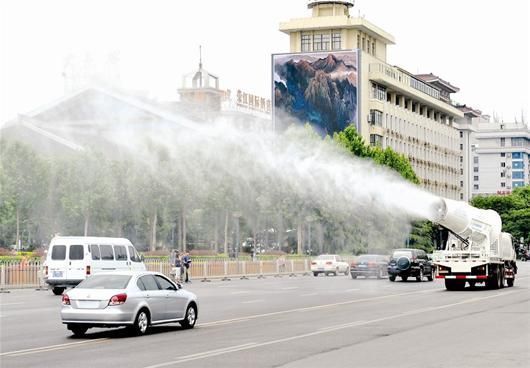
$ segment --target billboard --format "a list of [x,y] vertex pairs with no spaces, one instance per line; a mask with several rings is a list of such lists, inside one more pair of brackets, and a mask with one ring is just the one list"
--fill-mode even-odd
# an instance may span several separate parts
[[331,134],[342,130],[353,123],[359,131],[358,106],[358,97],[359,93],[358,74],[359,58],[356,50],[346,51],[308,53],[272,54],[273,96],[273,118],[277,129],[283,129],[292,124],[301,124],[310,123],[322,134]]

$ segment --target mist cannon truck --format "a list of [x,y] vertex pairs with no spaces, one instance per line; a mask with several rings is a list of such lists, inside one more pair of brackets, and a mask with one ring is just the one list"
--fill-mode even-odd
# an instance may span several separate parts
[[446,228],[449,232],[448,238],[442,249],[433,253],[433,262],[436,278],[445,279],[445,285],[448,290],[463,290],[467,281],[472,288],[478,283],[485,283],[487,288],[494,289],[504,288],[505,284],[510,287],[514,285],[517,270],[516,261],[516,253],[512,244],[512,236],[508,233],[501,231],[502,227],[501,219],[498,213],[492,210],[486,210],[475,208],[464,202],[441,198],[434,206],[435,217],[433,221]]

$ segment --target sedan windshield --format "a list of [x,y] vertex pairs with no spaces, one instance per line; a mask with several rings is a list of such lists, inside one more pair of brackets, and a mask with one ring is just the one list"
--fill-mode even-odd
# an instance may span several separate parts
[[131,277],[132,276],[126,275],[94,275],[89,277],[80,283],[76,288],[89,289],[124,289],[127,285]]

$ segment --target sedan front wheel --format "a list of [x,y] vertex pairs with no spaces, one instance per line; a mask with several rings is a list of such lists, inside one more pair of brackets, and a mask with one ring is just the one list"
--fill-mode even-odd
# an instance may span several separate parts
[[195,307],[193,305],[189,305],[187,308],[184,320],[183,319],[180,323],[183,328],[189,329],[193,328],[196,322],[196,317],[197,315]]

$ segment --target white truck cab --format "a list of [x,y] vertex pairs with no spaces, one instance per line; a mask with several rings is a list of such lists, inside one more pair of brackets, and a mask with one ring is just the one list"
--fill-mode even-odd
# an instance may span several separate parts
[[132,243],[126,238],[90,237],[58,236],[51,240],[44,265],[44,280],[57,296],[63,293],[66,287],[77,285],[89,275],[105,271],[146,270],[145,264]]

